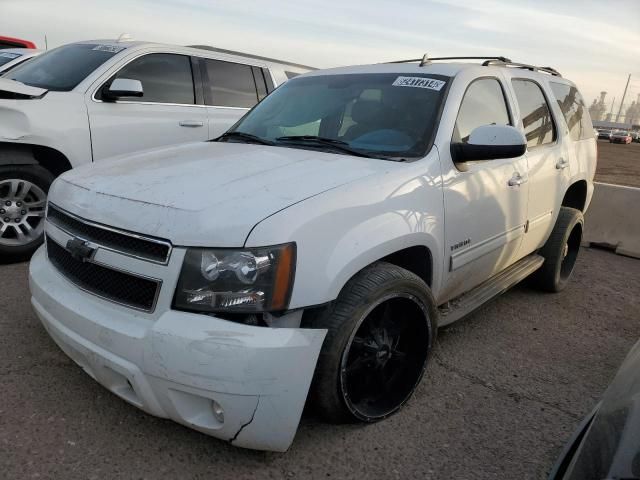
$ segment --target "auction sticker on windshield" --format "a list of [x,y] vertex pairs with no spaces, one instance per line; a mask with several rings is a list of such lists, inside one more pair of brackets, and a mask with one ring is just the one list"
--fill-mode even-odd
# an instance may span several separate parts
[[412,77],[398,76],[392,85],[394,86],[407,87],[424,88],[439,91],[447,83],[444,81],[421,77]]
[[125,49],[127,47],[123,47],[111,45],[109,45],[100,44],[95,46],[92,50],[99,51],[103,51],[116,54]]

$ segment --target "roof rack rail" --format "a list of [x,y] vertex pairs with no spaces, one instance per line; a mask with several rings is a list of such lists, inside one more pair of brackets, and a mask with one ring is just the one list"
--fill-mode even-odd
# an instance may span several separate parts
[[206,45],[186,45],[186,47],[212,51],[220,53],[240,56],[259,60],[283,64],[305,69],[312,70],[317,70],[317,68],[310,66],[282,60],[247,53],[231,50],[214,47]]
[[508,58],[503,56],[460,56],[438,57],[430,57],[426,53],[422,58],[392,61],[387,63],[393,64],[398,63],[408,63],[419,62],[421,67],[429,64],[433,61],[452,60],[485,60],[482,64],[484,66],[502,66],[519,68],[548,73],[554,76],[563,77],[558,71],[551,67],[541,67],[522,63],[514,62]]
[[531,71],[548,73],[554,76],[562,77],[562,75],[555,69],[551,67],[543,67],[527,64],[509,61],[504,61],[493,59],[488,59],[481,65],[486,66],[499,66],[512,67],[530,70]]
[[460,56],[438,57],[429,57],[426,53],[422,58],[393,61],[386,63],[407,63],[420,62],[420,66],[424,66],[428,64],[432,61],[453,60],[476,60],[499,61],[507,63],[512,61],[504,56]]

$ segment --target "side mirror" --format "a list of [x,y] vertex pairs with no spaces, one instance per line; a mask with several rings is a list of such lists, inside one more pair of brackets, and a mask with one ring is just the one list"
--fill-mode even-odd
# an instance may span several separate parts
[[121,97],[143,97],[143,89],[141,81],[132,79],[122,78],[116,78],[107,88],[103,89],[103,98],[110,101],[116,100]]
[[513,158],[521,156],[526,152],[526,139],[522,133],[513,126],[501,125],[487,125],[478,127],[471,132],[467,143],[451,143],[451,153],[453,161],[457,163],[462,163],[468,161],[488,160],[495,159]]

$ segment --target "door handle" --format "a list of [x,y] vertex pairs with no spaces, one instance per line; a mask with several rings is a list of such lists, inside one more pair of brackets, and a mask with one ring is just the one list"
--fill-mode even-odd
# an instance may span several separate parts
[[200,121],[187,120],[179,121],[179,125],[183,127],[200,127],[204,126],[204,122]]
[[569,161],[568,163],[565,159],[561,158],[556,164],[556,169],[561,170],[567,168],[569,165]]
[[520,175],[520,174],[516,172],[509,180],[508,183],[509,186],[519,186],[527,182],[529,180],[528,179],[525,175],[524,177]]

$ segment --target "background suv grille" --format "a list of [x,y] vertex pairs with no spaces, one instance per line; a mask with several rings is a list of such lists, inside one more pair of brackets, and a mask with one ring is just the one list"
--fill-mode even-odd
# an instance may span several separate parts
[[46,246],[49,260],[60,272],[79,287],[89,292],[113,302],[150,312],[154,309],[161,282],[141,277],[109,268],[93,263],[77,260],[64,248],[46,236]]
[[171,248],[169,241],[140,236],[136,234],[117,230],[80,219],[65,212],[54,205],[49,204],[47,215],[47,220],[72,235],[119,252],[144,259],[160,263],[167,263]]

